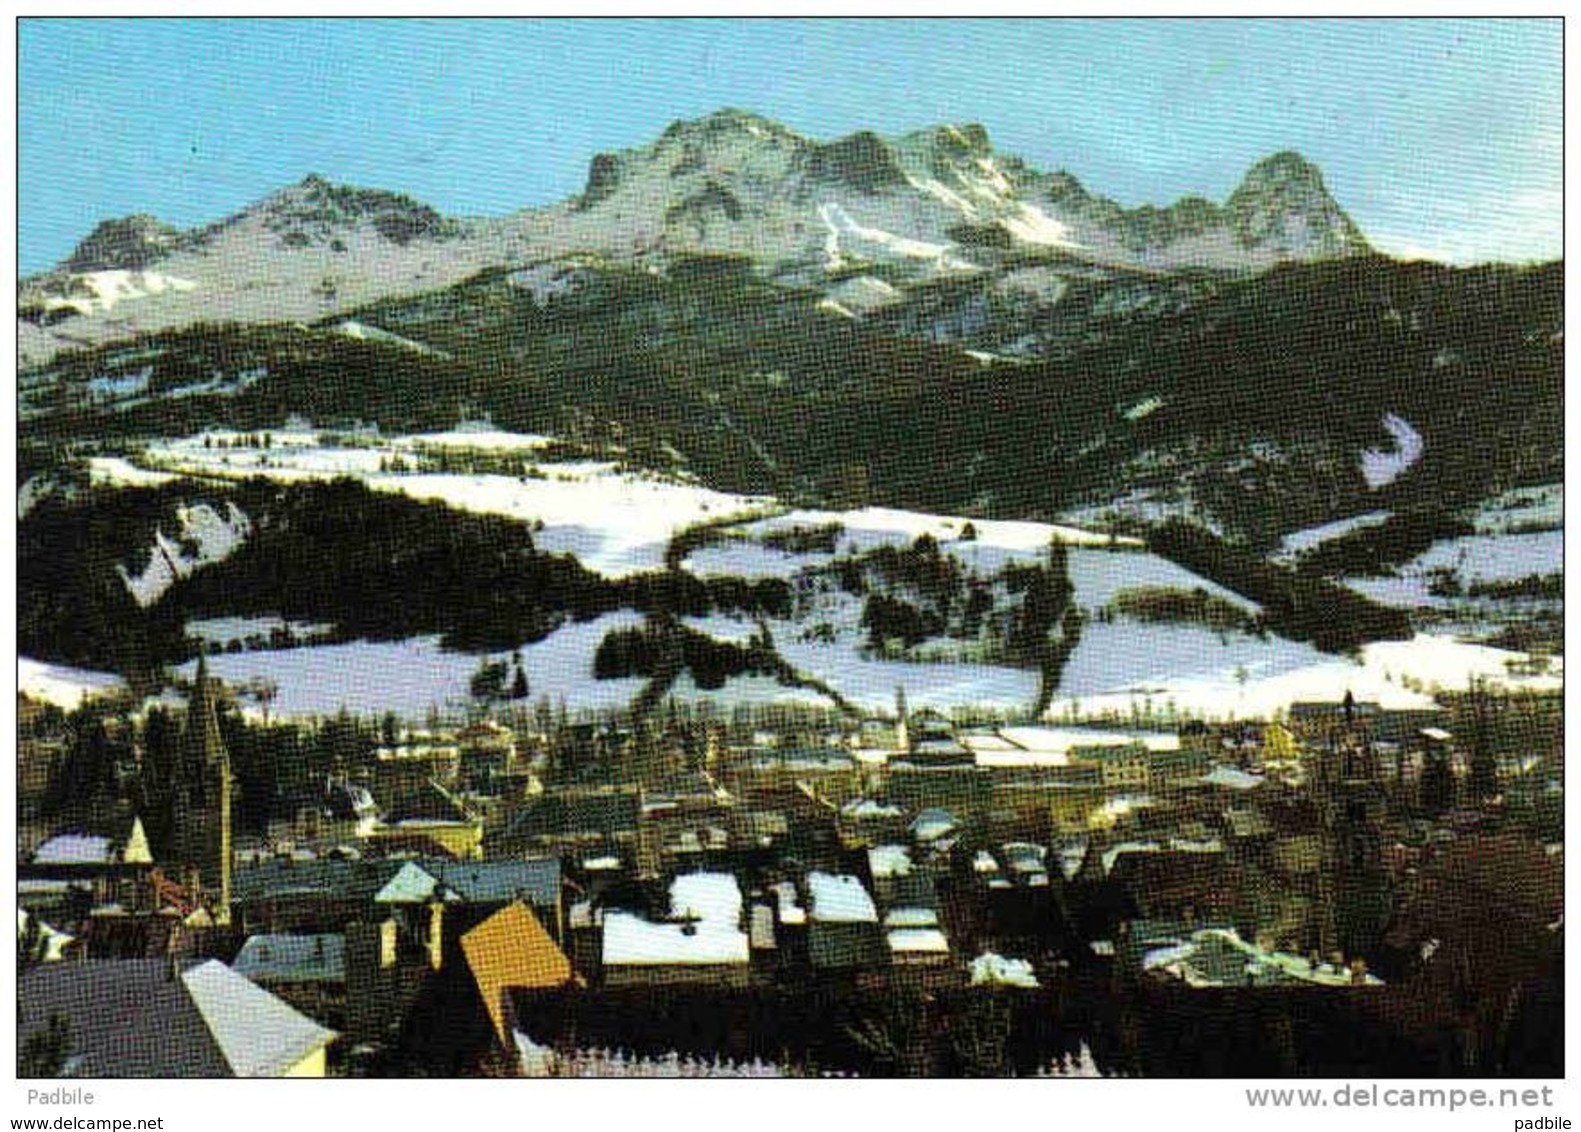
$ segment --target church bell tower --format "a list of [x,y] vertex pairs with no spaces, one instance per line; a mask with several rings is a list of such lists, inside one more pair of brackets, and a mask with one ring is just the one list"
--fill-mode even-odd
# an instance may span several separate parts
[[220,681],[209,676],[205,659],[199,659],[172,795],[173,857],[182,870],[196,871],[199,889],[215,899],[214,914],[217,923],[229,923],[231,897],[233,772],[219,726]]

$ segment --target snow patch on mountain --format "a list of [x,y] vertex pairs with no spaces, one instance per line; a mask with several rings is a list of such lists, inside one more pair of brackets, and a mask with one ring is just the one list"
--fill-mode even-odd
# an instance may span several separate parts
[[354,320],[348,319],[336,324],[333,329],[338,334],[351,340],[375,342],[382,344],[397,346],[422,355],[449,359],[451,355],[447,352],[389,331]]
[[191,292],[198,286],[194,281],[154,271],[105,270],[68,275],[59,289],[45,295],[43,305],[46,311],[68,309],[84,315],[110,312],[121,302],[156,296],[171,292]]
[[907,175],[907,181],[913,188],[932,197],[949,207],[958,211],[968,218],[974,220],[979,218],[979,208],[960,194],[950,189],[935,178]]
[[1377,490],[1395,481],[1418,461],[1426,444],[1418,431],[1404,418],[1392,413],[1382,419],[1382,427],[1394,440],[1393,449],[1367,449],[1361,453],[1361,472],[1370,489]]
[[970,265],[952,254],[948,245],[919,240],[859,224],[838,202],[827,202],[819,206],[819,214],[828,231],[825,248],[827,270],[838,271],[847,265],[847,255],[856,260],[910,260],[931,261],[943,269],[972,269]]
[[105,456],[94,456],[87,459],[90,484],[97,486],[122,487],[159,487],[179,480],[179,476],[169,473],[139,467],[123,457]]
[[904,300],[901,292],[889,283],[872,276],[862,275],[844,281],[827,291],[826,300],[853,314],[861,315],[892,306]]
[[1011,235],[1024,242],[1048,247],[1073,249],[1081,246],[1074,238],[1070,226],[1058,220],[1032,205],[1016,201],[999,221]]
[[146,608],[157,602],[174,583],[201,568],[225,559],[251,535],[251,520],[233,503],[226,503],[224,513],[207,503],[181,507],[177,512],[178,538],[172,539],[157,527],[148,564],[134,575],[123,565],[117,565],[117,571],[138,605]]
[[1288,561],[1325,543],[1370,527],[1382,525],[1392,517],[1392,511],[1373,511],[1325,523],[1289,533],[1282,540],[1280,549],[1275,556],[1277,560]]

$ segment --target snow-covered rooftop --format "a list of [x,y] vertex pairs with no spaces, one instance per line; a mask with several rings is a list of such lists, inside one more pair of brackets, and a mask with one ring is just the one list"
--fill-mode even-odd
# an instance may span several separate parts
[[897,806],[868,799],[854,799],[846,804],[841,811],[842,815],[851,818],[899,817],[904,812]]
[[256,982],[296,983],[322,981],[331,983],[345,978],[344,935],[330,933],[303,935],[275,933],[254,935],[247,938],[232,965],[237,972]]
[[813,921],[828,923],[878,923],[878,914],[872,899],[857,877],[849,875],[836,875],[815,871],[808,874],[807,881],[810,898],[810,915]]
[[[1174,751],[1180,748],[1179,735],[1171,731],[1126,731],[1109,729],[1070,727],[1007,726],[1000,728],[998,734],[1028,754],[1068,755],[1072,749],[1081,747],[1142,745],[1151,751]],[[971,747],[970,736],[965,742]]]
[[604,915],[603,961],[607,965],[695,964],[745,964],[749,958],[749,936],[741,927],[742,894],[734,876],[722,873],[693,873],[676,877],[670,888],[671,913],[678,921],[655,923],[630,912],[610,911]]
[[1261,786],[1266,780],[1262,777],[1233,767],[1218,766],[1203,776],[1201,780],[1205,785],[1228,788],[1235,790],[1248,790]]
[[[433,896],[440,883],[438,879],[415,862],[407,861],[375,895],[374,902],[381,904],[420,904],[428,902]],[[447,900],[454,902],[460,899],[455,893],[447,893]]]
[[902,845],[881,845],[869,849],[868,854],[871,873],[876,878],[908,875],[912,870],[912,862],[909,849]]
[[971,961],[971,985],[1004,985],[1028,988],[1037,988],[1039,984],[1034,974],[1032,964],[1026,960],[1007,958],[988,951]]
[[887,932],[888,945],[893,953],[949,953],[949,946],[947,940],[943,933],[935,928],[898,928]]
[[915,907],[897,907],[885,914],[883,921],[885,928],[898,929],[936,928],[939,924],[938,914],[934,909]]
[[182,981],[229,1065],[238,1077],[271,1077],[281,1075],[337,1036],[272,994],[260,988],[218,960],[209,960],[182,973]]

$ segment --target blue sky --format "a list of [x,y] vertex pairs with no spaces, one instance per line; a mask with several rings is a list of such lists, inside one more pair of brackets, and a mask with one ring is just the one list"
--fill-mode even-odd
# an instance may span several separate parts
[[1559,20],[1032,20],[893,20],[430,21],[26,20],[19,31],[19,262],[24,274],[57,262],[99,219],[144,211],[184,227],[221,218],[304,174],[407,192],[453,215],[502,214],[579,192],[593,153],[647,143],[672,121],[728,105],[755,110],[814,137],[830,138],[863,127],[891,134],[946,121],[985,123],[995,146],[1044,169],[1067,168],[1089,188],[1128,204],[1165,203],[1190,192],[1221,201],[1260,156],[1294,147],[1321,166],[1331,191],[1379,248],[1458,261],[1553,259],[1562,252],[1562,32]]

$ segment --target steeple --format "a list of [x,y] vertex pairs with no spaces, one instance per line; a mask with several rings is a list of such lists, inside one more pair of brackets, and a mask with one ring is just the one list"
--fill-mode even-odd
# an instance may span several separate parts
[[1388,919],[1390,899],[1381,860],[1385,799],[1378,773],[1376,751],[1353,697],[1347,694],[1343,704],[1345,724],[1332,727],[1325,752],[1320,752],[1311,785],[1322,823],[1325,851],[1319,899],[1321,945],[1325,953],[1340,952],[1348,958],[1372,953]]
[[210,677],[205,659],[200,656],[192,690],[183,745],[172,791],[175,856],[182,867],[196,870],[201,888],[216,896],[215,921],[222,924],[229,922],[233,842],[232,821],[233,774],[228,752],[224,744],[219,721],[220,680]]

